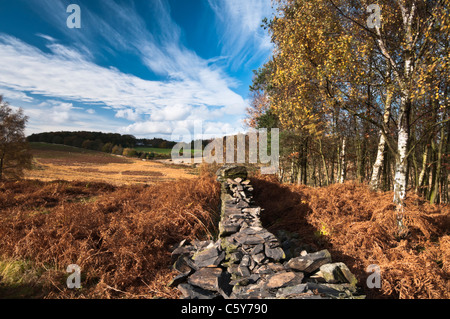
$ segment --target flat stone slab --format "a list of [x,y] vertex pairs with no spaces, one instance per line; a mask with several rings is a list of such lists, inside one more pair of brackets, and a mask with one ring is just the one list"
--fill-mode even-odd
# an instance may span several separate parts
[[321,266],[319,275],[325,279],[329,283],[349,283],[352,285],[356,285],[358,281],[345,264],[341,262],[337,263],[327,264]]
[[302,284],[298,284],[296,285],[290,286],[283,288],[281,288],[277,291],[276,296],[278,298],[285,298],[289,296],[290,295],[296,295],[304,293],[307,291],[307,284],[303,283]]
[[280,288],[284,287],[288,285],[296,285],[301,283],[304,277],[303,273],[285,272],[281,272],[271,275],[268,279],[266,285],[266,287],[271,289],[276,288]]
[[227,181],[227,179],[230,179],[235,181],[235,179],[240,178],[243,180],[247,179],[247,170],[245,166],[235,165],[225,165],[216,172],[216,174],[218,181],[223,182]]
[[323,264],[331,263],[331,255],[327,250],[323,250],[318,252],[308,254],[304,256],[300,256],[289,260],[286,265],[289,268],[296,271],[302,271],[300,272],[310,273],[314,272],[320,268]]
[[220,252],[216,246],[214,246],[197,253],[192,257],[197,267],[200,268],[210,266],[217,266],[222,262],[225,257],[225,253]]
[[279,261],[285,258],[285,254],[282,248],[280,247],[270,248],[266,243],[265,246],[265,255],[269,258],[275,261]]
[[202,289],[203,288],[196,287],[187,283],[182,283],[177,286],[178,290],[182,293],[183,297],[187,299],[216,299],[222,297],[219,293],[206,290]]
[[218,292],[219,288],[219,279],[224,271],[220,268],[201,268],[188,278],[188,283],[205,290],[214,291]]

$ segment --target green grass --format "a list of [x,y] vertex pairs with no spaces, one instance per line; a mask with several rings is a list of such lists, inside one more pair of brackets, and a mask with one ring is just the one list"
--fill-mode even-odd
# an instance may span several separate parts
[[139,152],[143,152],[152,153],[152,152],[156,154],[170,155],[172,150],[172,149],[157,148],[147,147],[138,147],[134,149]]
[[35,267],[30,261],[9,259],[0,259],[0,299],[33,298],[40,298],[42,293],[39,281],[45,271],[43,268]]
[[[146,152],[150,153],[152,152],[156,154],[171,155],[172,149],[161,148],[143,147],[138,147],[134,149],[139,152]],[[193,154],[198,150],[191,150],[191,153]]]

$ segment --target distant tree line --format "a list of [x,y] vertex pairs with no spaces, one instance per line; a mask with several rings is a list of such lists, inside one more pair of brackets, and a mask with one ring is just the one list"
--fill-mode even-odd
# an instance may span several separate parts
[[158,138],[150,139],[138,139],[132,135],[123,135],[116,133],[90,132],[83,131],[75,132],[69,132],[64,131],[60,132],[49,132],[34,134],[27,137],[28,142],[37,142],[54,144],[58,144],[76,147],[118,155],[122,155],[130,157],[138,157],[144,159],[152,159],[156,157],[160,157],[163,155],[150,152],[141,152],[134,149],[137,147],[149,147],[165,149],[171,148],[177,143]]
[[109,143],[116,145],[121,145],[124,147],[135,147],[136,143],[136,138],[131,135],[123,135],[114,133],[90,132],[81,131],[77,132],[48,132],[31,135],[27,138],[29,142],[41,142],[46,143],[59,144],[96,150],[101,150],[102,145]]

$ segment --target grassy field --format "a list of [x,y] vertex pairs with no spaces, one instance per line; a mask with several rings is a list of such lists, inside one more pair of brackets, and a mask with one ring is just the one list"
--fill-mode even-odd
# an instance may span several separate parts
[[37,179],[43,181],[63,180],[72,181],[81,180],[95,182],[105,182],[116,185],[151,183],[167,181],[172,181],[181,178],[193,178],[195,171],[188,166],[182,166],[168,165],[155,161],[143,161],[139,159],[131,158],[120,156],[68,146],[42,143],[31,143],[31,147],[33,156],[33,169],[25,171],[25,179]]
[[172,149],[157,148],[147,147],[136,147],[135,150],[139,152],[145,152],[159,154],[166,155],[170,155],[172,150]]
[[[171,155],[172,149],[155,148],[147,147],[138,147],[134,149],[139,152],[145,152],[158,154],[167,155]],[[191,152],[192,154],[196,154],[194,153],[198,150],[192,149]]]

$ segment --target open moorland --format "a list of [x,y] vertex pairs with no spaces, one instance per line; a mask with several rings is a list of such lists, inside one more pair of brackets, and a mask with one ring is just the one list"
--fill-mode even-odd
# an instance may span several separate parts
[[[212,239],[216,237],[220,202],[220,186],[214,175],[215,167],[201,166],[198,177],[183,169],[167,167],[160,163],[139,162],[125,158],[81,151],[63,152],[58,146],[53,150],[34,145],[35,165],[43,165],[42,180],[37,180],[36,170],[27,173],[29,180],[0,182],[0,298],[179,298],[179,291],[166,285],[177,274],[171,268],[171,248],[183,239]],[[395,208],[392,202],[393,192],[373,192],[364,184],[349,182],[318,188],[296,185],[282,185],[273,177],[253,174],[251,178],[256,201],[264,210],[261,217],[264,227],[277,235],[280,231],[297,233],[303,245],[316,249],[328,249],[332,255],[345,262],[355,275],[368,298],[449,298],[450,284],[450,210],[448,205],[432,205],[413,194],[407,195],[405,217],[409,231],[407,238],[396,238]],[[82,288],[73,290],[66,287],[67,267],[70,263],[80,265],[82,272]],[[369,289],[365,283],[368,277],[367,266],[377,264],[381,270],[382,289]],[[159,176],[146,176],[151,182],[143,182],[138,174],[126,174],[134,164],[138,171],[172,173],[170,182]],[[111,173],[111,183],[95,182],[104,178],[104,171],[113,171],[113,167],[120,168],[120,172]],[[57,177],[56,181],[42,181],[52,176]],[[74,181],[63,181],[66,177]]]
[[37,179],[43,181],[61,180],[72,181],[79,180],[95,182],[104,182],[116,185],[131,184],[137,183],[143,184],[167,181],[172,181],[179,178],[193,178],[196,171],[187,166],[168,165],[157,161],[145,161],[135,158],[131,158],[78,148],[69,146],[43,143],[31,143],[33,158],[33,169],[25,171],[25,179]]

